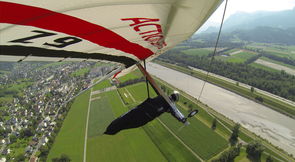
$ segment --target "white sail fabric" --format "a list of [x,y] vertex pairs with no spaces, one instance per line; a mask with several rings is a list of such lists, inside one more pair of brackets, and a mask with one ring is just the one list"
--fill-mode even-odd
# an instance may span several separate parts
[[173,47],[182,41],[188,39],[202,25],[221,3],[221,0],[82,0],[32,0],[30,1],[18,0],[0,2],[0,61],[21,61],[19,60],[31,61],[35,60],[42,61],[87,60],[91,59],[96,60],[104,60],[122,63],[128,68],[140,60],[151,59],[160,54]]

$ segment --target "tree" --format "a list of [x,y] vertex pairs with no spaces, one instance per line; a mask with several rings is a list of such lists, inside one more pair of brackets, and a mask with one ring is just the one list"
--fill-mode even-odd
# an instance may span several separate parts
[[261,155],[264,150],[264,147],[262,145],[259,141],[253,141],[249,143],[246,148],[246,151],[248,155],[248,157],[254,161],[260,161]]
[[254,98],[258,101],[263,102],[264,101],[262,97],[261,96],[257,96]]
[[189,111],[192,111],[193,107],[193,105],[191,104],[188,105]]
[[215,117],[212,122],[212,124],[211,128],[214,130],[215,130],[217,126],[217,121]]
[[40,157],[44,158],[45,160],[49,152],[49,149],[47,145],[43,146],[41,146],[40,149]]
[[10,135],[9,138],[11,143],[13,143],[17,141],[17,137],[14,135]]
[[166,92],[166,87],[162,85],[161,86],[161,90],[162,88],[163,92]]
[[23,130],[20,132],[20,137],[23,137],[21,138],[26,137],[30,137],[34,135],[33,130],[32,128],[27,128]]
[[2,128],[0,128],[0,138],[4,138],[6,136],[7,132]]
[[272,156],[269,155],[266,159],[266,162],[273,162],[274,161],[272,157]]
[[64,154],[63,153],[60,157],[52,158],[52,161],[55,162],[70,162],[71,160],[68,155]]
[[240,149],[241,145],[237,145],[239,146],[232,147],[228,150],[222,153],[218,158],[219,159],[212,160],[212,162],[234,162],[235,157],[239,156],[240,152]]
[[237,143],[238,139],[238,137],[240,125],[238,122],[233,128],[232,134],[229,140],[231,144],[231,145],[235,145]]
[[251,86],[251,93],[254,93],[255,90],[254,87]]
[[24,162],[25,160],[25,156],[22,154],[18,154],[20,155],[17,155],[13,161],[18,162]]

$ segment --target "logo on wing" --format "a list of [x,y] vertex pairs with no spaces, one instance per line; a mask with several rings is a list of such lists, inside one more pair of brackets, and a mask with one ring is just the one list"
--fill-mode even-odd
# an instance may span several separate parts
[[166,44],[164,40],[164,37],[161,25],[159,23],[159,19],[143,18],[125,18],[120,20],[125,21],[131,21],[132,23],[128,25],[131,27],[140,35],[143,40],[156,47],[159,49],[160,49],[167,45]]

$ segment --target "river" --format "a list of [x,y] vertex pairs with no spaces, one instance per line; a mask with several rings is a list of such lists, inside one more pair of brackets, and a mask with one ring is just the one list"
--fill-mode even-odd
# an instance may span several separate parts
[[[237,122],[249,130],[262,137],[266,139],[274,145],[279,147],[289,153],[295,155],[295,120],[291,118],[281,114],[271,109],[246,98],[214,85],[206,83],[203,93],[201,96],[200,100],[212,108],[216,111]],[[153,75],[163,80],[179,89],[196,98],[198,98],[204,81],[190,76],[186,74],[176,71],[154,63],[149,63],[147,67],[147,71]]]

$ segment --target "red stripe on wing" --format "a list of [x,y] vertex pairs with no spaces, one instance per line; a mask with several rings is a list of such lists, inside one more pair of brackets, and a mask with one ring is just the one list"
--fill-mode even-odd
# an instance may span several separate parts
[[104,47],[111,48],[132,54],[141,60],[145,59],[153,54],[153,53],[150,49],[142,47],[141,45],[131,42],[121,36],[110,30],[101,26],[97,25],[75,17],[56,12],[41,8],[19,4],[7,2],[0,2],[0,22],[3,23],[15,24],[19,25],[32,26],[44,29],[55,31],[82,38],[89,41]]

